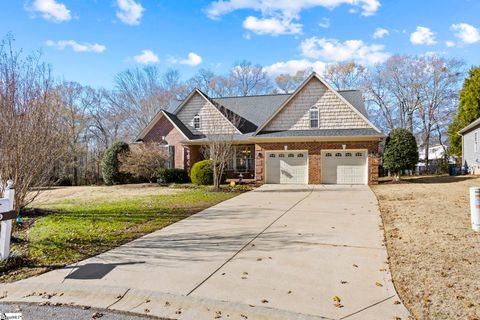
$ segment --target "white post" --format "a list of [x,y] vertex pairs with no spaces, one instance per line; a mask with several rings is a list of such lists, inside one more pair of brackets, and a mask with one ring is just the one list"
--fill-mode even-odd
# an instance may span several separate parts
[[[0,226],[0,260],[5,260],[9,258],[10,252],[10,243],[12,228],[12,220],[8,220],[4,221],[1,221]],[[8,203],[8,208],[5,210],[9,211],[14,209],[14,194],[15,192],[13,187],[13,183],[12,179],[7,181],[7,186],[4,193],[4,197],[9,200]]]

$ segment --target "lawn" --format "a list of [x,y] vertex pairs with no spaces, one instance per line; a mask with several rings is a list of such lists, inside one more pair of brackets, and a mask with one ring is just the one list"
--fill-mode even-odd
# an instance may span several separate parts
[[12,250],[14,258],[5,263],[0,264],[0,282],[18,280],[93,256],[118,246],[146,234],[162,228],[213,205],[238,195],[238,192],[212,192],[205,188],[188,188],[178,189],[145,184],[108,187],[73,187],[57,188],[43,192],[22,217],[22,226],[15,228],[12,240]]
[[390,265],[396,289],[407,307],[417,319],[459,319],[476,320],[480,319],[480,234],[471,230],[469,204],[469,186],[480,186],[480,179],[469,177],[442,177],[421,177],[413,178],[394,184],[385,183],[372,187],[379,201],[385,232],[387,246],[390,258]]

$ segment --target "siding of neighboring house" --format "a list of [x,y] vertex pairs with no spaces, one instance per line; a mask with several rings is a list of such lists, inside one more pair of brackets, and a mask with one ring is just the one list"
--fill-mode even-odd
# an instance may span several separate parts
[[168,144],[174,146],[174,167],[182,169],[185,168],[185,163],[184,148],[180,142],[186,139],[172,124],[166,117],[161,117],[148,133],[147,133],[143,139],[144,142],[161,142],[164,136]]
[[[469,170],[470,173],[476,174],[480,174],[480,128],[477,128],[463,135],[463,161],[462,166]],[[475,135],[477,135],[477,140],[475,144]]]
[[268,131],[295,130],[303,130],[310,129],[309,111],[312,106],[317,106],[319,110],[319,127],[316,129],[341,129],[364,128],[370,128],[370,125],[344,102],[333,92],[317,79],[313,77],[302,89],[270,122],[263,130]]
[[[177,114],[178,119],[184,123],[193,134],[229,134],[237,132],[236,128],[222,115],[220,111],[216,108],[207,100],[196,92],[185,105],[180,110]],[[198,130],[194,128],[194,118],[198,114],[201,120],[201,126]]]

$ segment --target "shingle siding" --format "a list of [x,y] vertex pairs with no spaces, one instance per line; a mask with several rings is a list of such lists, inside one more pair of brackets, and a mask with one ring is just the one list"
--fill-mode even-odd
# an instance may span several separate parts
[[312,78],[304,87],[270,122],[263,130],[268,131],[293,130],[301,130],[310,129],[309,111],[312,106],[317,106],[319,109],[319,129],[342,129],[365,128],[370,128],[370,125],[356,112],[316,78]]
[[[219,110],[212,105],[212,104],[199,94],[195,93],[191,98],[180,110],[177,114],[177,118],[185,124],[192,133],[197,135],[206,134],[228,134],[237,132],[236,128],[221,114]],[[194,126],[193,120],[196,114],[200,115],[201,125],[200,129],[195,129]]]

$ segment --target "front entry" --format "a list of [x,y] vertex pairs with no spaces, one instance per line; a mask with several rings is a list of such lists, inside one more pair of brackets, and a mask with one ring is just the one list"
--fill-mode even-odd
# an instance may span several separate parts
[[308,152],[304,151],[275,151],[275,152],[266,152],[266,183],[275,184],[308,184]]
[[334,150],[330,151],[322,151],[321,164],[321,171],[322,183],[327,184],[367,184],[367,150]]

